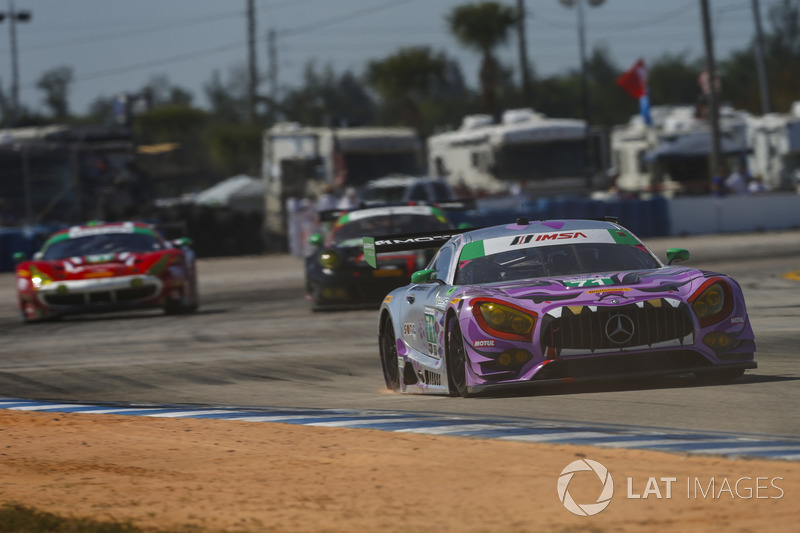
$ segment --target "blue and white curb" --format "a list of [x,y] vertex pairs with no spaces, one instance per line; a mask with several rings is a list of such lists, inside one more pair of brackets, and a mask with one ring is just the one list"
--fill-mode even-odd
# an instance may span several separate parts
[[792,460],[800,460],[800,439],[743,434],[687,431],[682,430],[595,426],[565,422],[458,416],[365,410],[309,409],[230,407],[157,406],[128,404],[85,404],[4,398],[0,400],[0,409],[36,412],[123,415],[162,418],[217,419],[256,422],[276,422],[309,426],[372,429],[402,433],[455,436],[522,442],[585,445],[618,449],[635,449],[682,453]]

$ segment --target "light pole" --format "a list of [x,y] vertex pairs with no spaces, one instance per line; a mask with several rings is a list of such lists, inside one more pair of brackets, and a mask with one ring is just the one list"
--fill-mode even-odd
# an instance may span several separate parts
[[[594,152],[592,144],[591,133],[590,101],[587,66],[586,52],[585,23],[584,0],[559,0],[561,4],[567,7],[571,7],[576,6],[578,29],[578,36],[580,60],[581,78],[581,90],[583,114],[585,122],[585,130],[587,174],[588,185],[591,187],[592,183],[593,165],[593,156]],[[597,7],[604,3],[605,0],[587,0],[590,6]]]
[[0,12],[0,23],[8,17],[10,26],[11,56],[12,71],[11,86],[11,115],[9,119],[9,125],[14,126],[16,122],[19,108],[19,81],[18,58],[16,34],[16,22],[29,22],[32,16],[30,11],[16,11],[13,0],[9,0],[9,5],[8,12]]

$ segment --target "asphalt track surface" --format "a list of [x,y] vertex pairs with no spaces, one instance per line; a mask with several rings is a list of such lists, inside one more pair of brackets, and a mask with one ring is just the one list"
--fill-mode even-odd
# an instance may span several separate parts
[[649,244],[662,258],[664,249],[680,245],[693,251],[692,266],[733,274],[743,286],[756,336],[758,369],[727,385],[701,386],[690,376],[606,383],[588,386],[565,385],[540,387],[527,392],[466,399],[392,394],[384,389],[377,352],[377,314],[374,309],[314,313],[305,299],[302,262],[287,255],[204,260],[199,263],[201,310],[192,316],[168,316],[152,311],[74,317],[58,322],[23,325],[16,310],[13,274],[0,274],[0,397],[76,401],[373,410],[562,421],[629,426],[733,432],[800,437],[800,367],[796,361],[800,355],[800,276],[783,275],[800,270],[800,231],[783,232],[650,240]]

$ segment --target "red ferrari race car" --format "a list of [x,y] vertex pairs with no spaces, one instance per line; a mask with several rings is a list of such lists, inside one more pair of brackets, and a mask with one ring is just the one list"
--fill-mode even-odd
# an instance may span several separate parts
[[169,314],[195,311],[198,306],[197,285],[194,252],[190,249],[191,241],[185,238],[167,242],[151,225],[135,222],[118,223],[92,223],[60,231],[51,236],[30,261],[17,254],[16,279],[20,310],[24,321],[41,321],[69,314],[102,312],[116,310],[161,307]]

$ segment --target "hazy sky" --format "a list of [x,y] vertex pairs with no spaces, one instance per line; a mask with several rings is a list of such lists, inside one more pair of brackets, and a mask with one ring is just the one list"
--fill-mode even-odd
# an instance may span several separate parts
[[[32,11],[32,21],[17,25],[21,101],[35,108],[41,108],[41,93],[34,84],[46,69],[69,64],[76,75],[69,95],[72,112],[84,113],[94,98],[140,89],[152,75],[166,74],[172,83],[193,91],[196,105],[208,105],[202,89],[216,68],[226,77],[232,67],[242,67],[247,63],[245,0],[14,0],[16,9]],[[312,59],[322,66],[329,63],[339,72],[349,69],[360,75],[369,60],[383,58],[402,46],[427,45],[459,60],[469,85],[477,85],[478,55],[462,48],[446,30],[445,15],[464,0],[256,0],[257,22],[257,59],[260,73],[267,74],[267,33],[270,28],[277,31],[278,77],[280,87],[298,86],[305,64]],[[690,57],[701,57],[702,45],[699,0],[607,0],[603,6],[586,9],[588,48],[605,44],[618,66],[628,68],[639,56],[649,60],[665,53],[688,52]],[[575,9],[567,9],[556,0],[526,0],[528,55],[538,74],[544,76],[578,68],[577,20]],[[746,47],[754,33],[750,0],[711,0],[717,58],[725,57],[731,50]],[[9,19],[0,24],[0,81],[7,92],[11,76]],[[499,53],[503,63],[517,65],[516,36]],[[760,0],[765,25],[769,8],[781,0]],[[0,0],[0,10],[6,11],[12,0]],[[503,0],[512,7],[516,0]]]

